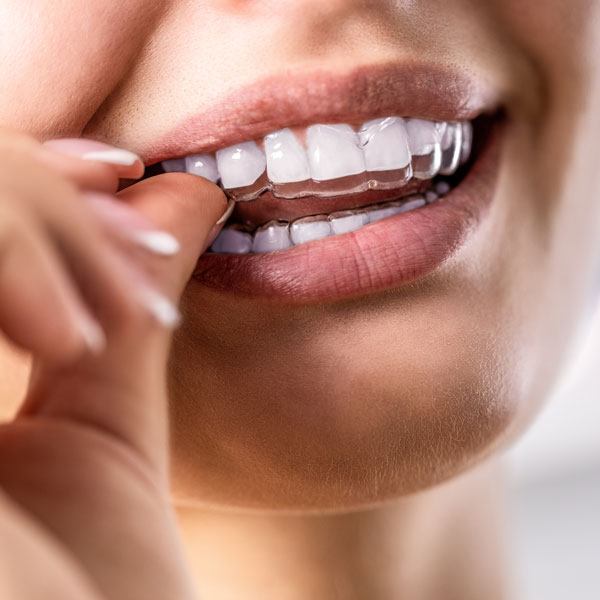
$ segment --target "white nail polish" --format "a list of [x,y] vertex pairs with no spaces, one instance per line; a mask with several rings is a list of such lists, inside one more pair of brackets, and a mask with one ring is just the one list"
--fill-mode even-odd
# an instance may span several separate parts
[[172,256],[177,254],[180,249],[180,245],[177,239],[169,233],[162,231],[129,230],[127,233],[128,238],[138,245],[155,254],[163,256]]
[[140,159],[137,155],[129,151],[121,149],[109,149],[107,150],[91,151],[86,153],[81,156],[82,159],[92,161],[97,161],[124,166],[130,166]]
[[181,317],[178,310],[169,299],[158,292],[148,287],[143,287],[138,290],[137,295],[138,299],[142,304],[159,324],[167,328],[174,328],[179,324]]
[[92,354],[97,355],[101,353],[106,348],[106,338],[104,332],[99,324],[93,318],[86,314],[82,314],[79,319],[79,329],[82,337],[88,349]]

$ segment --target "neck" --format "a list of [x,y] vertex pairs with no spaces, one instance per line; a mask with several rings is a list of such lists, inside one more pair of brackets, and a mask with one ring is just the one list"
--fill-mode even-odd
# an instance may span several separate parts
[[351,513],[307,516],[240,514],[181,507],[178,512],[185,540],[197,579],[200,595],[215,600],[235,598],[273,600],[282,598],[323,600],[332,598],[382,600],[398,599],[425,600],[444,598],[503,600],[507,596],[501,539],[503,496],[499,468],[488,464],[452,482],[381,507]]

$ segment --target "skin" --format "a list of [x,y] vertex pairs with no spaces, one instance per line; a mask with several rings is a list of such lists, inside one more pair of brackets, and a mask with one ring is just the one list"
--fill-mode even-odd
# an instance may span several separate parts
[[[0,6],[0,20],[14,25],[0,37],[4,90],[0,103],[0,124],[39,140],[82,135],[144,154],[161,135],[239,87],[284,71],[322,66],[330,70],[415,57],[484,73],[497,90],[508,119],[496,195],[490,214],[462,251],[425,280],[381,294],[335,303],[290,308],[226,295],[190,281],[180,300],[185,323],[175,336],[165,382],[154,378],[165,370],[169,335],[152,329],[147,335],[137,316],[123,338],[109,339],[109,359],[79,357],[77,343],[65,355],[85,362],[76,368],[78,386],[64,386],[53,370],[32,393],[40,407],[54,397],[69,423],[78,419],[77,402],[100,373],[108,382],[123,381],[123,364],[148,345],[110,401],[139,408],[136,398],[154,398],[160,417],[140,435],[154,455],[150,477],[163,491],[151,494],[145,516],[160,514],[153,541],[167,552],[180,544],[164,502],[166,442],[157,432],[166,426],[166,392],[152,393],[149,381],[169,391],[172,492],[197,582],[207,597],[331,598],[333,589],[343,598],[437,598],[441,588],[454,598],[505,597],[496,542],[497,467],[491,458],[519,434],[533,417],[556,378],[576,330],[594,298],[600,236],[600,206],[590,197],[600,184],[595,158],[599,149],[600,53],[597,36],[600,2],[547,0],[542,7],[513,0],[404,2],[378,1],[153,2],[49,3],[9,0]],[[12,441],[3,445],[17,467],[2,470],[2,482],[10,495],[5,512],[26,510],[14,535],[25,550],[31,539],[30,521],[46,523],[68,551],[63,585],[80,585],[73,572],[84,572],[101,594],[140,598],[160,584],[166,592],[190,595],[191,574],[175,559],[151,581],[154,588],[124,589],[125,574],[155,572],[141,564],[127,565],[124,573],[105,573],[97,542],[103,534],[74,516],[71,503],[36,501],[62,472],[49,458],[48,475],[22,492],[21,473],[34,469]],[[127,201],[184,240],[176,283],[158,269],[157,283],[175,301],[211,226],[224,208],[215,187],[175,175],[164,188],[141,185]],[[14,134],[5,133],[0,165],[13,159],[15,167],[1,171],[4,196],[20,200],[20,180],[37,180],[33,146],[13,158]],[[111,491],[124,507],[138,502],[144,488],[129,488],[130,469],[118,461]],[[56,175],[55,188],[97,189],[63,166],[43,164]],[[118,409],[110,426],[126,430],[125,448],[136,447],[136,426]],[[10,338],[47,359],[34,327]],[[83,451],[94,442],[80,435],[81,455],[114,465],[107,449]],[[6,414],[20,400],[22,384],[14,378],[3,400]],[[87,481],[77,483],[82,507],[98,491]],[[188,199],[175,216],[167,200],[176,196]],[[46,434],[51,448],[61,449],[60,436]],[[39,550],[64,561],[53,544]],[[144,529],[138,524],[126,539],[135,541]],[[76,228],[63,211],[66,234]],[[5,365],[21,364],[21,359],[7,354]],[[159,338],[155,354],[145,335]],[[108,308],[127,300],[106,298]],[[48,60],[47,48],[57,49],[54,60]]]

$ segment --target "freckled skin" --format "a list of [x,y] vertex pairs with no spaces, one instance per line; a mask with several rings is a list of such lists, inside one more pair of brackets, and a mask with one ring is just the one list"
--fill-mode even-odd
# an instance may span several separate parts
[[176,500],[230,507],[316,509],[353,509],[404,496],[453,477],[497,452],[525,428],[554,382],[575,329],[594,296],[598,267],[600,205],[590,195],[600,184],[597,166],[600,94],[599,1],[524,3],[517,0],[436,0],[425,2],[284,1],[276,2],[129,0],[96,3],[64,2],[59,6],[36,0],[24,11],[21,0],[5,0],[0,7],[0,23],[12,23],[0,37],[1,74],[0,123],[44,139],[84,135],[141,153],[181,122],[256,80],[314,67],[335,69],[419,58],[467,72],[482,71],[497,89],[509,119],[496,194],[487,218],[466,246],[436,272],[415,284],[352,300],[290,308],[236,297],[191,282],[183,298],[184,325],[176,336],[171,362],[173,490]]

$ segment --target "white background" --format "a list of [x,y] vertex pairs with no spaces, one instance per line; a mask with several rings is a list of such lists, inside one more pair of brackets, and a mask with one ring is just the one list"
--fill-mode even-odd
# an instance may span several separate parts
[[534,425],[508,454],[512,517],[512,554],[517,574],[518,600],[600,600],[600,318],[596,318],[582,350],[578,353],[569,372]]

